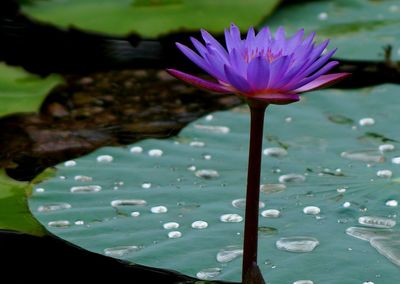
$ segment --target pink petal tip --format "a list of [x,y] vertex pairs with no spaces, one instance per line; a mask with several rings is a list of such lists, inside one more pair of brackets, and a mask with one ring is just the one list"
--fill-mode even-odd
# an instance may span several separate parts
[[171,75],[187,83],[197,87],[200,88],[213,92],[220,93],[233,93],[225,87],[217,83],[212,82],[180,71],[173,69],[167,69],[166,71]]
[[350,74],[352,73],[334,73],[336,74],[332,74],[322,75],[309,83],[293,91],[300,93],[308,91],[322,88],[327,87],[352,75]]

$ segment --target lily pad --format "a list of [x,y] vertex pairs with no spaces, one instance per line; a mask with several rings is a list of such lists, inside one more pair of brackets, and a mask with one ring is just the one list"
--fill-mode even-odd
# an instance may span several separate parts
[[20,231],[26,233],[38,236],[44,235],[46,231],[45,230],[30,213],[27,203],[27,195],[31,194],[32,185],[26,182],[21,182],[13,180],[6,175],[3,170],[0,170],[0,229]]
[[400,32],[399,28],[400,22],[400,6],[397,0],[376,1],[356,0],[322,0],[315,1],[303,2],[291,5],[279,10],[266,20],[266,24],[276,27],[282,25],[290,32],[294,32],[300,28],[304,28],[308,32],[315,31],[320,39],[330,38],[336,47],[338,47],[337,57],[355,60],[382,60],[384,56],[383,46],[392,45],[393,49],[392,59],[396,60],[400,60]]
[[12,67],[4,64],[0,64],[0,98],[1,102],[0,107],[0,117],[15,112],[33,112],[38,110],[41,103],[50,90],[62,82],[61,76],[55,75],[51,75],[46,78],[40,78],[39,76],[31,74],[19,67]]
[[[66,240],[91,251],[145,265],[176,270],[203,279],[239,280],[241,271],[241,249],[242,243],[249,118],[248,108],[244,106],[231,111],[219,112],[204,117],[188,126],[174,139],[159,140],[151,139],[125,147],[105,147],[81,158],[58,165],[57,176],[38,185],[42,190],[36,190],[29,202],[32,212],[48,230]],[[379,282],[396,283],[399,268],[391,263],[390,240],[384,242],[385,248],[377,251],[367,243],[346,235],[346,228],[357,226],[375,226],[384,217],[393,225],[397,214],[398,184],[392,181],[391,175],[376,175],[381,170],[393,172],[393,181],[398,177],[399,168],[396,157],[400,155],[396,142],[390,147],[376,139],[360,140],[359,136],[368,131],[399,139],[399,135],[394,127],[397,123],[400,87],[393,85],[383,85],[378,87],[351,91],[329,90],[315,92],[303,98],[302,102],[286,106],[272,106],[267,111],[264,147],[276,149],[264,151],[260,211],[259,263],[265,278],[272,283],[291,283],[300,279],[309,279],[317,283],[358,283],[362,281],[373,281],[379,274]],[[354,124],[338,124],[329,119],[333,116],[347,116]],[[375,124],[361,126],[356,122],[366,117],[374,118]],[[279,150],[280,143],[286,144],[286,150]],[[398,244],[394,242],[393,249],[397,250]],[[371,221],[358,223],[367,219]]]
[[62,1],[50,0],[48,1],[37,1],[31,4],[23,6],[23,12],[36,19],[62,27],[76,27],[86,30],[111,34],[124,35],[131,33],[137,33],[146,37],[153,37],[173,31],[184,30],[196,30],[204,28],[211,32],[220,32],[232,22],[244,27],[257,24],[274,10],[280,1],[276,0],[265,1],[261,0],[241,1],[224,0],[214,1],[210,0],[200,1],[189,0],[167,1],[152,1],[116,0],[112,1],[104,0],[88,0],[84,1],[76,0],[70,0]]

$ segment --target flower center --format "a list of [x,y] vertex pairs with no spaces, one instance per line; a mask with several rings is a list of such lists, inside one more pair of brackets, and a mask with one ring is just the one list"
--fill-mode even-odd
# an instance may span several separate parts
[[270,63],[277,59],[277,58],[282,56],[282,50],[277,51],[279,52],[272,53],[274,52],[270,49],[272,48],[263,49],[265,48],[259,49],[260,48],[257,48],[253,49],[246,49],[244,53],[244,59],[246,63],[250,63],[254,58],[260,56],[262,57]]

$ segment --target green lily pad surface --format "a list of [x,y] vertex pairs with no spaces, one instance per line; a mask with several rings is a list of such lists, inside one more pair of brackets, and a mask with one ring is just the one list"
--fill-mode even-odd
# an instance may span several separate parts
[[67,0],[63,1],[51,0],[48,1],[36,1],[23,7],[23,12],[36,19],[63,27],[68,27],[72,26],[87,30],[112,34],[124,35],[135,32],[147,37],[154,37],[172,31],[177,31],[182,29],[193,30],[204,28],[211,32],[220,32],[232,22],[244,27],[257,24],[272,12],[280,0],[256,0],[244,1],[220,0],[216,1],[208,0],[197,1],[191,0],[110,0]]
[[[398,238],[400,232],[396,225],[398,215],[400,158],[398,126],[399,122],[400,86],[384,85],[373,88],[348,91],[333,90],[317,91],[304,96],[301,102],[285,106],[271,106],[267,109],[262,174],[259,238],[259,264],[267,283],[292,283],[298,280],[311,280],[315,283],[396,283],[398,279],[400,254]],[[163,140],[150,139],[125,147],[106,147],[81,158],[58,165],[56,177],[39,184],[29,202],[32,212],[49,231],[66,240],[91,251],[145,265],[176,270],[203,279],[240,280],[241,270],[244,215],[243,200],[245,196],[249,121],[248,108],[244,106],[230,111],[213,113],[190,124],[176,138]]]
[[392,59],[396,60],[400,60],[400,3],[396,0],[375,1],[371,0],[321,0],[315,1],[303,2],[291,5],[277,11],[266,22],[266,24],[275,27],[283,25],[291,34],[300,28],[305,28],[306,32],[315,31],[320,39],[331,38],[334,46],[339,48],[336,56],[342,58],[364,60],[382,60],[384,56],[383,46],[392,45],[393,49]]
[[30,112],[37,111],[43,100],[50,90],[62,82],[61,76],[52,75],[45,78],[40,78],[39,76],[31,74],[19,67],[12,67],[4,64],[0,64],[0,98],[1,102],[0,107],[0,116],[16,112]]

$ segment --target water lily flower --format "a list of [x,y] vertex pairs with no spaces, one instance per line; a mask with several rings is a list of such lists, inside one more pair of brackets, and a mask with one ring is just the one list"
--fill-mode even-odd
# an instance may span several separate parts
[[330,40],[326,40],[319,44],[314,43],[315,32],[305,37],[303,28],[287,39],[283,26],[278,29],[273,37],[268,27],[264,27],[256,34],[253,28],[249,29],[245,39],[241,39],[239,28],[232,23],[230,29],[225,30],[226,49],[218,41],[205,30],[200,30],[205,44],[192,37],[191,40],[197,52],[184,45],[177,43],[177,47],[193,62],[213,77],[217,81],[213,82],[173,69],[166,69],[170,74],[192,85],[217,93],[234,93],[251,100],[258,100],[270,104],[286,104],[298,101],[301,93],[328,86],[350,75],[349,73],[325,74],[337,65],[337,61],[329,61],[336,49],[324,53]]
[[170,74],[192,85],[217,93],[235,93],[245,98],[250,108],[250,135],[244,235],[242,283],[264,283],[257,261],[259,191],[260,182],[264,116],[265,110],[269,104],[288,104],[300,100],[299,94],[327,86],[349,76],[349,73],[325,74],[339,63],[336,61],[329,61],[336,49],[324,53],[330,40],[318,44],[314,43],[315,32],[305,37],[303,28],[287,39],[284,28],[279,27],[273,37],[268,27],[263,28],[257,35],[252,27],[250,28],[245,39],[241,39],[239,28],[232,24],[229,30],[225,30],[226,49],[217,40],[204,30],[200,30],[205,43],[204,45],[192,37],[191,40],[197,52],[177,42],[177,47],[192,61],[212,76],[216,81],[210,81],[173,69],[166,69]]

